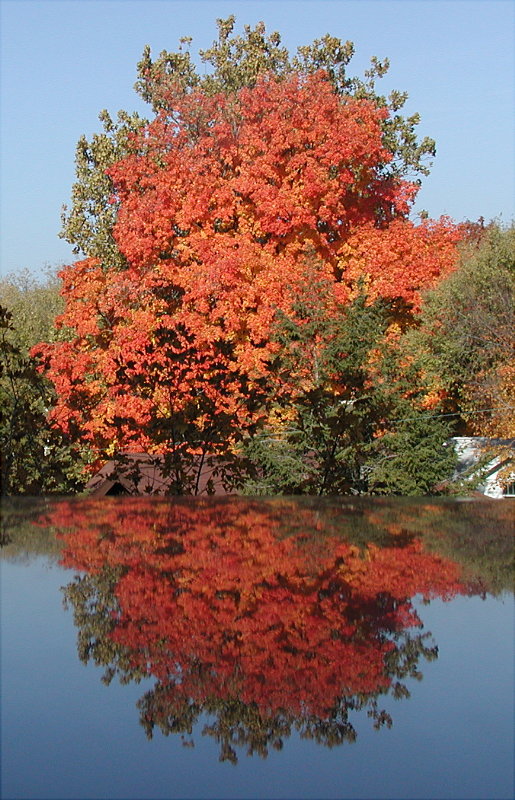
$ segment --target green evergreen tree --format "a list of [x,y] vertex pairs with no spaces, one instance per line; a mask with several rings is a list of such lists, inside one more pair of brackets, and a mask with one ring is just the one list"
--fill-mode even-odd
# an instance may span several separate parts
[[296,380],[306,386],[292,405],[289,390],[278,392],[278,425],[263,432],[248,443],[246,454],[254,464],[255,475],[244,487],[247,494],[378,494],[425,495],[439,492],[438,485],[451,476],[456,464],[454,448],[444,446],[451,433],[449,422],[438,419],[438,407],[429,412],[422,407],[425,389],[415,366],[399,365],[400,352],[385,339],[385,332],[396,310],[384,301],[369,302],[364,291],[348,306],[339,308],[333,316],[323,315],[318,298],[324,293],[324,286],[307,280],[304,296],[300,296],[295,306],[296,318],[280,317],[275,335],[282,348],[274,366],[279,386]]

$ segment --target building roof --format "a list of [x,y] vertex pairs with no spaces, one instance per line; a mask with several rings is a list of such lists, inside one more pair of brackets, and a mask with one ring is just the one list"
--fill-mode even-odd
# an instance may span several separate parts
[[[174,489],[175,477],[163,455],[152,455],[138,452],[120,454],[107,462],[88,482],[85,488],[88,493],[94,496],[133,495],[155,495],[162,496],[180,494]],[[191,465],[185,466],[181,481],[186,476],[186,481],[191,484],[191,494],[206,494],[225,495],[230,493],[224,486],[221,474],[221,462],[213,463],[201,463],[201,457],[195,457]]]

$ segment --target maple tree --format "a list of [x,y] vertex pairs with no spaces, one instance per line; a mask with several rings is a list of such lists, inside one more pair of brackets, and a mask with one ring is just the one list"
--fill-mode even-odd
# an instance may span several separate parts
[[[348,68],[355,51],[354,44],[329,35],[297,49],[297,54],[292,57],[282,44],[280,34],[276,31],[268,35],[262,22],[255,27],[245,26],[243,34],[234,34],[235,17],[231,15],[226,19],[217,19],[218,37],[207,50],[199,52],[200,60],[208,67],[208,71],[197,69],[189,49],[191,38],[183,37],[177,52],[162,51],[154,61],[147,45],[137,68],[138,79],[135,88],[140,97],[156,112],[168,104],[168,86],[181,87],[185,93],[198,88],[209,96],[221,92],[231,94],[244,87],[252,87],[262,73],[271,73],[280,78],[293,74],[309,74],[320,69],[325,69],[336,92],[343,96],[366,97],[389,111],[381,123],[388,146],[394,157],[386,169],[392,174],[417,176],[428,174],[428,161],[435,153],[435,142],[429,138],[417,139],[416,129],[420,119],[416,113],[406,117],[399,113],[408,98],[406,92],[392,91],[387,98],[376,91],[376,82],[386,74],[389,68],[388,59],[373,58],[363,78],[349,75]],[[118,248],[112,233],[117,214],[109,202],[113,186],[105,171],[128,153],[131,133],[142,129],[149,121],[137,113],[119,112],[115,121],[105,108],[99,116],[104,132],[95,134],[89,142],[84,135],[79,141],[76,152],[76,182],[73,187],[71,208],[63,208],[61,236],[73,245],[75,253],[98,258],[108,267],[124,264],[124,258]]]
[[[233,459],[239,443],[253,434],[270,415],[277,389],[270,366],[280,350],[273,333],[279,313],[289,313],[305,280],[324,280],[329,291],[319,300],[326,315],[334,317],[365,285],[368,302],[386,298],[395,310],[391,320],[402,327],[420,305],[420,292],[454,269],[459,232],[449,220],[413,222],[407,217],[418,186],[391,167],[394,157],[384,125],[389,110],[366,92],[342,95],[336,91],[327,69],[280,75],[266,73],[235,91],[208,91],[173,80],[159,82],[159,106],[155,119],[127,139],[128,153],[108,168],[115,217],[111,232],[122,260],[91,257],[62,271],[66,310],[57,323],[71,331],[67,341],[40,346],[38,353],[59,396],[51,417],[60,427],[87,442],[99,457],[126,448],[190,457]],[[281,388],[293,400],[300,389],[292,383]]]
[[457,563],[425,550],[420,538],[406,530],[405,523],[381,522],[381,509],[364,508],[363,519],[331,506],[321,517],[320,508],[288,502],[239,501],[153,502],[151,517],[145,505],[131,499],[121,504],[90,500],[80,504],[60,503],[45,519],[62,541],[61,564],[83,573],[65,588],[65,597],[73,607],[79,638],[79,656],[106,667],[105,681],[117,675],[124,681],[153,677],[157,684],[140,700],[141,721],[150,736],[156,724],[165,732],[187,732],[203,710],[215,718],[207,730],[221,742],[222,756],[233,759],[236,741],[266,755],[266,746],[289,734],[292,727],[332,745],[357,736],[348,716],[351,710],[365,709],[379,727],[392,721],[378,706],[379,696],[390,692],[396,697],[410,696],[401,679],[420,676],[419,657],[434,658],[437,652],[424,635],[409,632],[422,624],[410,600],[416,594],[447,599],[465,590]]

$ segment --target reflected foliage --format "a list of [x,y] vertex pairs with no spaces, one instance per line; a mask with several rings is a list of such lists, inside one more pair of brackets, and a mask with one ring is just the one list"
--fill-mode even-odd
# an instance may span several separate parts
[[265,756],[272,749],[281,749],[292,732],[330,747],[355,740],[357,718],[368,715],[374,727],[391,726],[389,697],[409,698],[409,683],[422,677],[421,664],[437,657],[437,647],[423,628],[412,603],[415,595],[448,598],[457,593],[473,595],[507,591],[513,582],[513,514],[511,502],[431,500],[420,502],[382,498],[277,498],[272,499],[228,498],[159,500],[155,498],[49,499],[8,499],[3,503],[1,558],[23,560],[42,555],[78,573],[63,590],[77,627],[79,658],[104,668],[104,681],[141,682],[147,690],[138,703],[140,721],[147,735],[179,733],[185,746],[193,746],[199,727],[218,744],[220,759],[235,762],[242,751]]
[[466,504],[465,514],[448,513],[453,506],[440,508],[439,517],[442,518],[444,509],[446,526],[439,525],[439,519],[435,517],[435,510],[430,506],[423,511],[419,524],[425,527],[424,540],[428,548],[456,561],[462,566],[464,579],[468,585],[470,593],[489,594],[498,595],[504,592],[513,592],[515,587],[515,554],[514,541],[515,527],[513,503],[509,500]]
[[52,530],[46,526],[35,525],[34,520],[39,518],[55,505],[47,498],[34,497],[30,498],[24,497],[23,500],[4,497],[2,501],[2,506],[0,518],[0,559],[21,563],[29,563],[38,557],[43,557],[51,563],[57,563],[62,549],[62,541],[54,536]]
[[181,735],[188,746],[196,723],[205,722],[203,733],[217,741],[221,759],[236,762],[241,749],[264,756],[273,748],[280,749],[293,731],[330,747],[356,739],[353,712],[366,712],[378,729],[393,722],[381,705],[381,696],[409,697],[406,679],[421,678],[420,661],[437,657],[437,649],[425,633],[411,600],[416,594],[447,599],[465,590],[456,562],[425,550],[420,536],[406,525],[381,521],[381,505],[301,502],[282,498],[269,501],[225,499],[200,501],[93,500],[58,503],[42,522],[56,528],[63,545],[61,564],[81,573],[62,590],[78,627],[78,649],[81,660],[105,667],[104,682],[109,683],[116,675],[123,683],[153,677],[156,685],[139,700],[140,721],[150,739],[156,729]]

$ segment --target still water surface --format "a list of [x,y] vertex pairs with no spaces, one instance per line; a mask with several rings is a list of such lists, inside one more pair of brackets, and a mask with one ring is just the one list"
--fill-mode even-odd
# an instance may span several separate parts
[[99,500],[22,501],[4,505],[1,571],[2,798],[37,798],[511,798],[513,794],[513,505],[508,501],[272,500],[173,500],[103,498]]

